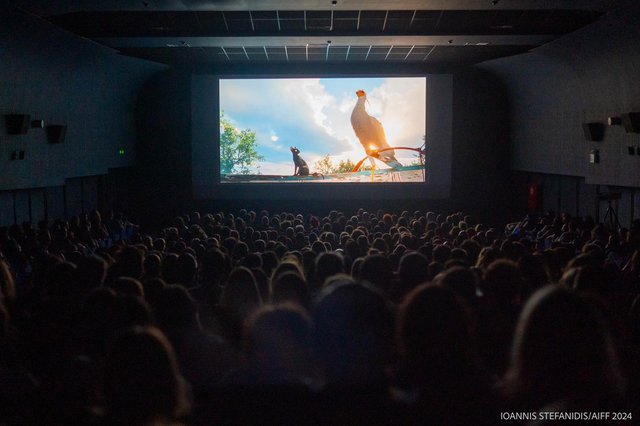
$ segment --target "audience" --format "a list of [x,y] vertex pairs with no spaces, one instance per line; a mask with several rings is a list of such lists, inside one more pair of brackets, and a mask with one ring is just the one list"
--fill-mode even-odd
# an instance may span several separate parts
[[530,215],[501,229],[476,222],[462,213],[364,211],[346,214],[335,209],[324,215],[242,210],[236,212],[194,213],[177,216],[167,228],[147,232],[117,214],[97,212],[31,227],[30,223],[0,229],[0,424],[250,424],[263,423],[496,425],[504,412],[634,411],[640,400],[640,220],[627,229],[610,229],[593,221],[560,214]]

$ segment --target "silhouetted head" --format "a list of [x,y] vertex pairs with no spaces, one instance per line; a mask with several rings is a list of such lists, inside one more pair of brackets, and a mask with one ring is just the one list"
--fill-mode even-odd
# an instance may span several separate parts
[[116,421],[131,424],[153,424],[157,421],[169,421],[183,414],[187,406],[186,385],[180,374],[174,352],[169,342],[161,331],[152,327],[139,327],[121,333],[112,342],[107,352],[104,363],[103,390],[108,417]]
[[162,261],[160,255],[156,253],[150,253],[145,256],[143,263],[144,275],[145,280],[152,278],[160,277],[161,273],[161,269]]
[[294,154],[299,154],[300,152],[300,150],[296,147],[292,147],[294,146],[290,147],[291,152]]
[[327,287],[323,290],[313,314],[315,324],[314,343],[320,363],[330,384],[351,385],[360,385],[377,382],[384,380],[387,369],[392,362],[393,350],[393,330],[394,324],[392,310],[382,295],[370,287],[343,280]]
[[309,307],[311,297],[309,287],[306,281],[298,273],[289,271],[281,273],[271,283],[271,300],[273,303],[294,302],[306,308]]
[[83,289],[92,289],[102,286],[106,277],[106,272],[108,267],[106,261],[100,257],[96,256],[87,256],[89,257],[84,257],[77,263],[76,278],[80,287]]
[[538,289],[549,283],[551,281],[549,269],[543,256],[538,254],[527,254],[518,261],[518,266],[523,276],[528,291],[533,291]]
[[484,282],[485,290],[489,292],[495,299],[498,304],[503,307],[517,307],[521,305],[523,298],[523,291],[524,281],[521,273],[516,263],[512,261],[504,259],[500,259],[493,262],[489,265],[484,274]]
[[428,259],[424,256],[417,252],[408,252],[400,257],[400,261],[398,271],[398,277],[404,293],[408,293],[412,289],[419,285],[428,281],[429,279],[429,275],[428,271],[429,263]]
[[346,272],[345,268],[343,256],[337,252],[324,252],[317,256],[315,263],[315,268],[316,278],[319,284],[322,285],[326,279],[334,275]]
[[232,271],[223,290],[221,298],[221,305],[240,315],[243,318],[247,316],[262,304],[262,300],[257,285],[255,278],[250,270],[245,267],[238,267]]
[[577,294],[558,286],[547,286],[534,294],[529,300],[522,311],[514,338],[511,363],[507,382],[514,398],[540,406],[566,399],[597,400],[605,401],[609,398],[616,398],[621,392],[621,379],[611,337],[600,312]]
[[219,283],[228,272],[230,268],[230,262],[228,256],[224,254],[219,248],[213,248],[208,251],[202,256],[201,265],[201,272],[203,281],[209,284]]
[[370,283],[376,287],[384,291],[388,291],[391,282],[393,278],[393,268],[391,263],[387,257],[379,254],[373,254],[368,256],[364,259],[360,268],[360,279],[361,279]]
[[400,306],[397,335],[402,356],[406,365],[414,375],[413,380],[420,382],[428,381],[440,385],[446,380],[474,372],[474,357],[468,316],[465,307],[453,291],[440,285],[430,284],[423,284],[411,291]]
[[185,253],[180,255],[177,261],[176,266],[177,278],[178,282],[184,285],[190,285],[196,280],[198,265],[196,258],[192,255],[188,253]]
[[475,273],[471,269],[461,266],[457,266],[440,273],[436,278],[437,282],[442,286],[452,291],[470,306],[475,306],[477,301],[476,293],[478,284],[478,279]]
[[276,306],[268,305],[259,309],[248,319],[244,337],[244,349],[252,375],[254,380],[264,383],[303,383],[308,377],[312,369],[311,356],[311,320],[307,312],[299,306],[290,304],[281,304]]
[[143,268],[144,253],[137,247],[131,246],[127,246],[116,254],[116,263],[111,266],[111,275],[114,277],[124,276],[138,279],[142,276]]
[[116,294],[128,296],[144,298],[144,289],[142,284],[139,280],[129,277],[123,276],[119,277],[112,282],[109,287],[114,290]]
[[155,311],[155,316],[157,323],[163,330],[180,329],[199,328],[199,323],[197,306],[195,302],[184,287],[180,285],[169,285],[159,291],[156,302]]

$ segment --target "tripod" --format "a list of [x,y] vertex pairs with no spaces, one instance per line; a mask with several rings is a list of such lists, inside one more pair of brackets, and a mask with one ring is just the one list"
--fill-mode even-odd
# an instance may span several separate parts
[[621,228],[616,209],[613,205],[611,199],[607,199],[608,205],[603,219],[603,223],[607,224],[607,218],[609,221],[609,225],[612,230],[615,229],[617,230]]

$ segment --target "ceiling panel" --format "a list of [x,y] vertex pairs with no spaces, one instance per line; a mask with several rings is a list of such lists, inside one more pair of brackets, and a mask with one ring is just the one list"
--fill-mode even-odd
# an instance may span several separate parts
[[267,53],[270,55],[279,54],[284,55],[286,54],[285,47],[283,46],[266,46]]
[[501,30],[507,30],[519,34],[565,34],[594,21],[601,14],[591,11],[561,10],[512,10],[490,11],[483,10],[465,11],[391,11],[352,11],[342,14],[331,11],[277,11],[173,12],[80,12],[55,16],[48,18],[51,22],[68,30],[87,37],[121,37],[166,35],[187,36],[237,35],[243,36],[261,33],[268,35],[297,32],[303,33],[326,32],[330,30],[334,35],[374,35],[378,33],[392,33],[418,35],[443,34],[491,34]]
[[[217,62],[245,63],[250,62],[369,62],[449,64],[465,66],[494,58],[522,53],[593,22],[606,12],[602,2],[582,1],[584,8],[563,0],[539,2],[521,0],[501,1],[492,7],[478,1],[389,2],[355,1],[335,7],[322,7],[320,2],[301,0],[295,3],[297,10],[282,7],[282,2],[268,0],[259,3],[251,0],[224,2],[196,2],[188,0],[173,1],[174,8],[167,7],[171,1],[153,3],[153,7],[133,7],[123,0],[117,7],[89,7],[79,10],[71,5],[57,8],[62,13],[42,17],[67,30],[117,49],[124,54],[177,65]],[[45,10],[44,2],[36,2],[32,10]],[[200,7],[205,3],[215,6]]]
[[278,15],[277,11],[252,11],[252,18],[255,20],[274,20],[278,19]]
[[399,32],[403,32],[409,29],[413,17],[416,11],[390,11],[385,22],[384,29],[386,31]]
[[279,24],[278,20],[266,20],[255,19],[253,20],[254,28],[255,32],[264,32],[271,33],[279,30]]
[[200,63],[290,62],[338,63],[349,62],[423,63],[432,64],[467,64],[512,54],[524,52],[528,48],[521,46],[422,46],[418,48],[408,46],[404,46],[399,49],[408,53],[393,53],[396,47],[388,48],[383,53],[381,48],[375,50],[367,46],[343,46],[339,49],[329,48],[327,54],[327,49],[309,49],[299,46],[292,46],[285,49],[266,48],[266,55],[263,47],[251,47],[239,48],[235,47],[217,48],[131,48],[125,49],[123,53],[129,55],[166,63],[173,63],[194,55]]
[[[293,2],[289,0],[149,0],[145,1],[133,0],[103,0],[99,1],[79,0],[12,0],[11,3],[41,16],[48,16],[84,10],[89,11],[111,11],[115,10],[132,11],[156,10],[161,11],[198,11],[227,10],[325,10],[330,7],[328,0],[297,0]],[[422,0],[340,0],[332,9],[340,10],[344,7],[354,10],[390,10],[394,8],[408,10],[420,9],[443,10],[497,10],[510,9],[514,10],[535,9],[560,9],[591,10],[603,12],[611,8],[614,1],[588,0],[501,0],[497,2],[486,0]]]
[[300,32],[305,31],[305,23],[304,19],[282,19],[281,17],[280,24],[281,31],[288,32]]

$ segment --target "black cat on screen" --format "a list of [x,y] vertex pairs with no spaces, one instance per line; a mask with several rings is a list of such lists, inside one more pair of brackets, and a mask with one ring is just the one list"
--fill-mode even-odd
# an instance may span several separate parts
[[309,168],[306,162],[302,158],[299,154],[301,153],[298,148],[291,146],[290,149],[292,153],[293,157],[294,167],[294,176],[309,176]]

